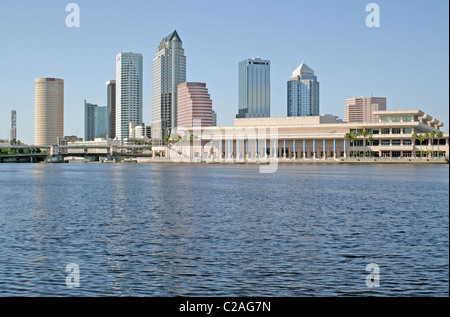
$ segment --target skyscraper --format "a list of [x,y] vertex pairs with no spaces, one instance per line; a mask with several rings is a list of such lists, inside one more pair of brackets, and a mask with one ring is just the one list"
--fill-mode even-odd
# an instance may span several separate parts
[[107,138],[108,116],[107,107],[100,107],[94,104],[87,103],[85,99],[85,128],[84,141],[92,141],[96,138]]
[[35,145],[57,145],[58,139],[64,137],[64,80],[52,78],[37,78],[35,81]]
[[178,117],[177,126],[189,128],[194,126],[194,120],[199,120],[201,126],[212,126],[212,101],[205,83],[200,83],[186,82],[178,85]]
[[179,84],[186,82],[186,58],[182,46],[182,42],[177,32],[174,31],[162,40],[159,46],[153,62],[153,97],[152,132],[153,144],[156,145],[162,144],[165,135],[171,131],[177,124],[177,103],[178,99],[177,90]]
[[239,111],[235,118],[247,118],[270,117],[270,60],[262,60],[259,58],[252,58],[239,62]]
[[345,122],[378,122],[378,118],[372,113],[375,111],[382,111],[386,110],[386,98],[382,97],[357,97],[353,98],[346,99],[345,110]]
[[116,137],[120,140],[128,139],[129,135],[129,123],[133,123],[139,126],[143,121],[143,58],[142,54],[130,53],[119,53],[116,57],[116,118],[115,122],[116,126]]
[[108,108],[105,106],[97,106],[95,110],[95,135],[94,133],[95,138],[101,138],[105,139],[107,138],[108,128]]
[[11,126],[10,137],[10,141],[14,141],[13,140],[17,141],[17,112],[16,110],[12,110],[11,113]]
[[107,138],[112,139],[116,137],[115,123],[116,125],[116,82],[115,80],[111,80],[106,83],[107,87],[107,105],[108,127]]
[[86,102],[86,100],[84,101],[85,105],[85,115],[84,136],[84,140],[87,141],[93,141],[95,137],[95,110],[97,107],[97,105],[91,104]]
[[319,84],[313,70],[307,66],[303,61],[302,64],[293,72],[291,77],[287,84],[287,117],[308,116],[319,116]]

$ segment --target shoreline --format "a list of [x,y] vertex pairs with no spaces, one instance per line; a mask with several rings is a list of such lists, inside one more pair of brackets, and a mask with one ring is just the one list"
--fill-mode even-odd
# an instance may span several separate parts
[[[428,165],[430,164],[435,165],[450,164],[447,158],[432,159],[431,158],[425,159],[403,158],[386,159],[376,158],[352,158],[350,159],[278,159],[277,164],[288,165],[331,165],[354,164],[397,164]],[[169,159],[137,159],[137,164],[151,164],[155,163],[174,164],[199,164],[230,165],[238,164],[253,165],[269,165],[271,161],[248,161],[250,160],[242,161],[233,161],[228,162],[224,160],[207,162],[209,161],[195,162],[176,162]],[[123,163],[109,163],[112,164],[131,164],[122,162]]]
[[272,163],[283,165],[343,165],[348,164],[352,165],[369,164],[374,165],[372,164],[390,165],[394,164],[419,165],[438,165],[449,164],[448,158],[363,158],[315,159],[286,159],[282,158],[275,161],[254,161],[250,160],[230,161],[223,160],[209,161],[205,160],[196,162],[192,161],[188,162],[179,162],[168,159],[136,158],[131,162],[106,162],[98,161],[94,162],[80,161],[50,162],[36,162],[36,163],[12,161],[8,162],[4,162],[0,165],[7,164],[153,164],[157,163],[164,164],[173,164],[214,165],[233,165],[237,164],[254,165],[268,165]]

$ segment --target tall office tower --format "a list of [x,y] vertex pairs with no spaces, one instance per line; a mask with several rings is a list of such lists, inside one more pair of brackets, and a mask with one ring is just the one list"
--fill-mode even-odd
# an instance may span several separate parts
[[287,117],[310,116],[319,116],[319,84],[313,70],[307,66],[303,61],[302,64],[293,72],[291,77],[287,84]]
[[386,98],[382,97],[356,97],[347,99],[346,98],[345,111],[345,121],[350,122],[378,122],[378,118],[372,113],[375,111],[382,111],[386,110]]
[[152,129],[153,145],[159,145],[163,143],[164,138],[177,124],[177,103],[178,99],[177,90],[179,84],[186,82],[186,58],[182,46],[182,42],[177,32],[174,31],[162,40],[159,46],[153,62],[153,100]]
[[58,141],[58,138],[64,137],[64,80],[52,78],[37,78],[35,81],[35,145],[56,145]]
[[107,107],[108,125],[107,138],[112,139],[114,139],[116,136],[115,126],[116,122],[116,82],[115,80],[111,80],[106,83],[107,87]]
[[84,140],[87,141],[93,141],[95,137],[95,111],[97,107],[97,105],[91,104],[86,102],[86,99],[85,101],[85,125]]
[[105,139],[109,136],[107,136],[108,130],[108,110],[107,106],[97,106],[95,110],[95,135],[94,133],[95,138],[101,138]]
[[270,60],[262,60],[259,58],[252,58],[239,62],[239,112],[236,116],[236,118],[247,118],[270,117]]
[[14,141],[13,140],[17,141],[17,112],[16,110],[12,110],[11,113],[11,126],[10,137],[10,141]]
[[116,137],[120,140],[128,139],[129,135],[129,123],[134,123],[136,126],[142,124],[143,120],[143,58],[142,54],[130,53],[119,53],[116,57],[116,121]]
[[212,126],[217,126],[217,114],[213,109],[212,112]]
[[205,83],[200,83],[186,82],[178,85],[178,117],[177,126],[189,128],[194,126],[194,120],[199,120],[201,126],[212,126],[212,101]]
[[85,128],[84,141],[92,141],[96,138],[107,138],[108,126],[108,107],[100,107],[94,104],[90,104],[85,101]]

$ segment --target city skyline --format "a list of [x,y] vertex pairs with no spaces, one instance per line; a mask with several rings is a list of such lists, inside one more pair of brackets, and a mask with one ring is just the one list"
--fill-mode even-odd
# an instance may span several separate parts
[[[5,31],[0,31],[2,40],[12,44],[12,49],[0,53],[4,59],[22,62],[18,72],[12,72],[11,64],[5,66],[6,73],[11,75],[8,80],[2,79],[0,124],[6,128],[0,132],[0,138],[7,139],[10,123],[10,110],[17,110],[18,116],[17,126],[19,138],[24,143],[33,144],[34,102],[33,80],[40,77],[56,77],[65,79],[65,135],[82,135],[84,114],[79,105],[86,99],[98,104],[107,104],[104,83],[113,77],[112,57],[121,51],[140,51],[149,62],[161,37],[176,29],[183,34],[184,47],[188,53],[188,81],[207,82],[218,118],[218,125],[231,125],[237,109],[237,63],[250,56],[263,56],[271,61],[272,117],[286,116],[286,78],[292,71],[292,66],[306,60],[312,64],[321,81],[321,113],[331,113],[344,118],[345,99],[357,96],[381,95],[388,98],[392,109],[422,109],[431,115],[442,118],[445,124],[443,131],[448,132],[448,2],[430,6],[423,2],[400,4],[379,1],[382,22],[380,28],[368,28],[364,21],[368,14],[365,10],[366,3],[348,3],[343,5],[323,0],[320,4],[285,2],[267,7],[259,18],[252,17],[245,21],[236,1],[206,5],[192,17],[182,16],[187,4],[172,0],[174,20],[164,21],[155,14],[163,11],[166,4],[153,3],[152,21],[141,27],[135,21],[150,4],[134,1],[135,7],[124,16],[128,22],[114,42],[110,42],[119,26],[100,27],[98,15],[111,14],[115,16],[121,12],[122,4],[113,1],[111,7],[79,1],[81,12],[81,27],[69,29],[65,24],[65,4],[52,1],[45,4],[10,2],[0,14],[4,22],[17,27],[17,34],[23,34],[22,41],[13,40]],[[301,32],[293,37],[298,41],[285,42],[293,36],[286,30],[294,25],[289,18],[293,13],[286,11],[288,7],[304,7],[310,14],[307,20],[316,20],[320,16],[325,23],[307,33]],[[144,68],[144,122],[150,124],[152,117],[151,84],[152,70],[148,63]],[[421,76],[434,76],[433,84],[417,80],[416,67],[420,62],[427,66],[421,69]],[[359,48],[374,42],[380,45],[367,50],[346,48],[350,42],[357,42]],[[224,21],[232,16],[237,17],[237,25],[224,28]],[[42,54],[38,48],[31,53],[26,48],[31,45],[48,46]],[[88,55],[80,51],[86,45],[93,46]],[[52,39],[61,37],[61,43],[56,46]],[[105,46],[95,40],[104,36]],[[197,16],[212,13],[201,21]],[[409,13],[406,17],[403,13],[406,6]],[[286,50],[279,50],[282,45],[288,46]],[[424,23],[412,24],[413,19]],[[436,34],[433,38],[426,37],[430,33]],[[222,16],[217,16],[216,11],[221,11]],[[37,45],[36,38],[43,42]],[[46,23],[38,23],[46,18]],[[345,19],[345,25],[339,23]]]

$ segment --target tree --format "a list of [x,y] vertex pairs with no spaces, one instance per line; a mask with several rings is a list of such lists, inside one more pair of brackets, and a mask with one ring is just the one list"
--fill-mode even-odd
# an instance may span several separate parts
[[413,148],[412,153],[413,151],[413,157],[415,157],[415,143],[418,138],[418,137],[417,133],[414,132],[411,137],[412,141]]
[[429,132],[429,137],[431,145],[431,151],[432,155],[431,155],[433,158],[434,154],[434,139],[436,135],[436,132],[433,130]]
[[438,131],[436,134],[436,137],[438,141],[438,156],[440,156],[440,151],[439,149],[440,141],[443,137],[443,133],[442,131]]
[[[345,138],[349,140],[351,146],[353,146],[356,140],[357,135],[356,132],[345,133]],[[353,152],[352,150],[351,152]]]
[[[423,145],[423,143],[425,140],[425,136],[424,134],[420,134],[419,136],[418,134],[418,138],[420,142],[420,145]],[[423,151],[424,153],[423,149],[421,152],[421,156],[423,156]]]
[[427,153],[427,157],[429,152],[429,151],[428,149],[430,137],[429,133],[425,133],[424,136],[424,141],[426,138],[427,142],[427,151],[426,149]]

